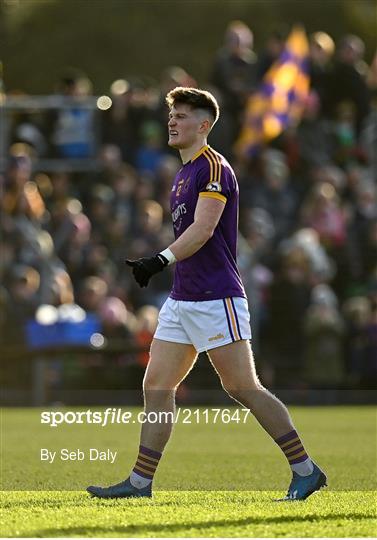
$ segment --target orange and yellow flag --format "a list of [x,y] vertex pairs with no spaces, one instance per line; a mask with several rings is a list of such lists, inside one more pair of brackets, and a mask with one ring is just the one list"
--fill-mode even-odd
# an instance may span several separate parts
[[283,51],[279,57],[265,75],[258,90],[250,97],[246,106],[244,125],[234,147],[237,154],[254,156],[263,144],[279,135],[285,128],[299,121],[301,117],[305,100],[308,94],[310,83],[308,71],[308,58],[309,46],[305,31],[302,27],[298,26],[293,29],[288,37]]

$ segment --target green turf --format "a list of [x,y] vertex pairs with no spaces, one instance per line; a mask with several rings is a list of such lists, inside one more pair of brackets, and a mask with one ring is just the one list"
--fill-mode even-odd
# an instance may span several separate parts
[[[193,537],[197,536],[244,537],[327,537],[376,536],[376,433],[375,410],[371,407],[323,407],[319,408],[291,408],[292,415],[310,453],[329,475],[329,488],[301,503],[273,503],[272,499],[284,494],[290,479],[290,472],[280,451],[252,418],[244,424],[202,423],[178,424],[159,468],[155,483],[154,500],[108,501],[92,500],[83,490],[89,484],[106,484],[116,482],[124,478],[132,465],[137,452],[139,425],[114,425],[101,428],[96,425],[74,425],[51,428],[40,424],[40,409],[4,409],[2,416],[1,480],[2,484],[2,536],[58,536]],[[115,464],[84,461],[45,463],[40,461],[40,447],[56,450],[63,448],[87,450],[91,447],[117,450],[119,454]]]
[[157,492],[153,500],[104,501],[91,499],[81,492],[12,492],[5,495],[2,530],[3,536],[46,537],[68,536],[91,537],[271,537],[343,537],[374,536],[376,532],[375,509],[375,495],[369,492],[321,492],[305,502],[287,503],[274,503],[271,499],[277,492]]

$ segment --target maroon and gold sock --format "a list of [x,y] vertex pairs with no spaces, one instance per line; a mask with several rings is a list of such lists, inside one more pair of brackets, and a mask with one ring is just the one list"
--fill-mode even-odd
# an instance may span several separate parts
[[130,480],[131,484],[140,489],[149,485],[152,481],[160,459],[162,454],[159,452],[150,449],[144,446],[140,445],[139,449],[139,453],[137,458],[136,463],[132,471],[130,476]]
[[276,439],[275,440],[285,455],[289,463],[292,470],[303,476],[309,475],[313,470],[313,465],[296,431],[293,430],[288,433]]

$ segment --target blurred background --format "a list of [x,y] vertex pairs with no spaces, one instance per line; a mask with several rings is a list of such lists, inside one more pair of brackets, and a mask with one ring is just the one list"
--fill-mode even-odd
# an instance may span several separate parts
[[[167,147],[165,93],[177,86],[197,86],[213,91],[221,107],[221,117],[208,142],[227,157],[235,170],[240,184],[239,264],[250,303],[254,353],[262,382],[289,402],[319,404],[373,401],[377,376],[377,216],[376,193],[377,96],[376,1],[353,0],[165,1],[100,0],[69,2],[61,0],[0,0],[0,174],[1,194],[0,337],[2,403],[10,405],[55,403],[76,404],[140,403],[142,380],[159,309],[170,292],[172,268],[154,278],[147,290],[138,288],[123,260],[155,254],[173,241],[169,201],[172,180],[180,166],[179,155]],[[183,404],[227,401],[204,353],[177,394]]]

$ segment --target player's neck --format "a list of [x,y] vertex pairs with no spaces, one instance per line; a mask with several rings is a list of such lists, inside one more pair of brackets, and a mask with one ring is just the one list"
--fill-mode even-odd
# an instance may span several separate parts
[[200,139],[202,140],[196,142],[195,144],[188,148],[182,149],[179,150],[182,162],[184,165],[190,161],[196,153],[200,151],[201,148],[207,145],[207,140],[205,139]]

